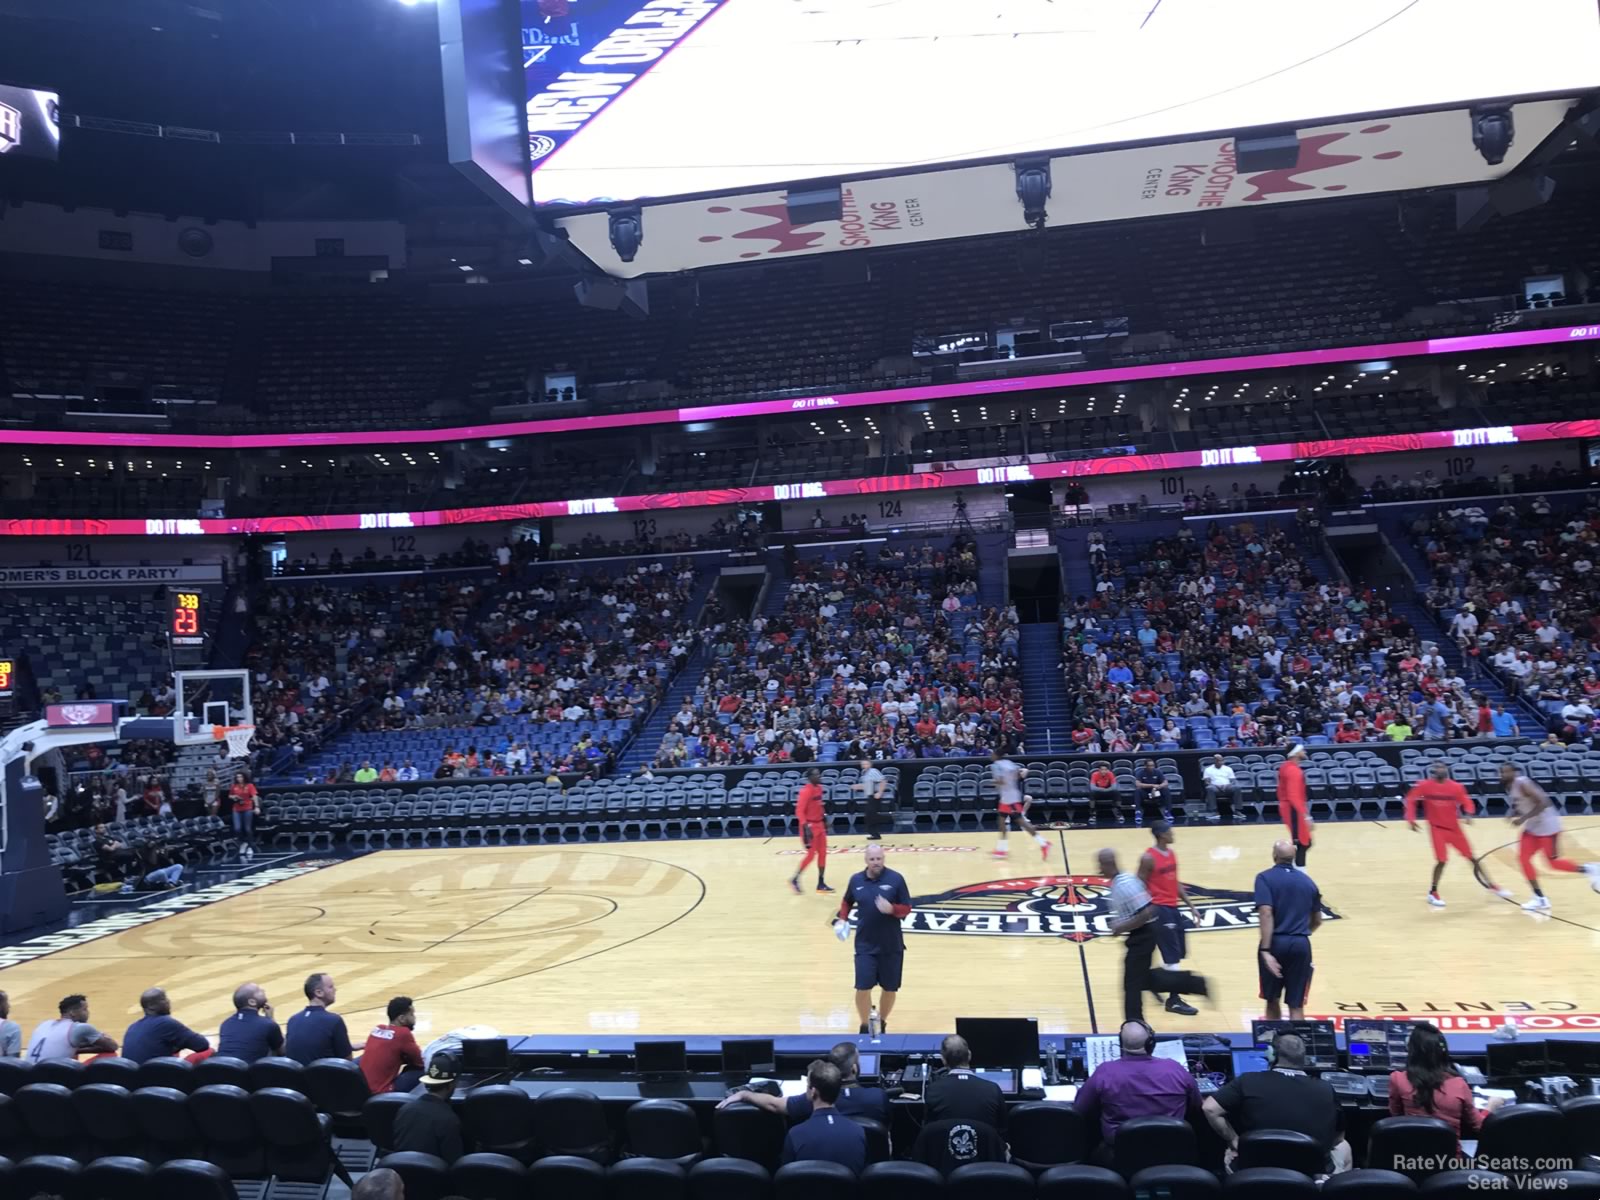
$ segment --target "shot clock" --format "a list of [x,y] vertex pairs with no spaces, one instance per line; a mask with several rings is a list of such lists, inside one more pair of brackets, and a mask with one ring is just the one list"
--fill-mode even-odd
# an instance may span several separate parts
[[169,589],[169,644],[175,648],[204,646],[204,594],[196,590]]
[[0,698],[10,697],[14,688],[14,663],[11,659],[0,658]]

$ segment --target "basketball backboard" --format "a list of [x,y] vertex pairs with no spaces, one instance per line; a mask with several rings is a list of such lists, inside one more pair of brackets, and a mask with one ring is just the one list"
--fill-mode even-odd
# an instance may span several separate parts
[[176,700],[172,716],[174,742],[180,745],[210,743],[221,739],[220,730],[233,726],[255,724],[249,672],[243,669],[179,671],[174,673]]

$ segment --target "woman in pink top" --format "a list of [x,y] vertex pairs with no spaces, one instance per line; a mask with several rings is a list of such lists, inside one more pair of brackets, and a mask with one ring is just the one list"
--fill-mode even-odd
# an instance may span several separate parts
[[[1446,1040],[1438,1028],[1423,1021],[1414,1026],[1408,1041],[1406,1071],[1390,1072],[1389,1111],[1391,1115],[1424,1116],[1438,1117],[1447,1123],[1460,1139],[1478,1137],[1481,1120],[1470,1087],[1457,1071],[1450,1057]],[[1495,1099],[1489,1106],[1491,1112],[1503,1102]]]

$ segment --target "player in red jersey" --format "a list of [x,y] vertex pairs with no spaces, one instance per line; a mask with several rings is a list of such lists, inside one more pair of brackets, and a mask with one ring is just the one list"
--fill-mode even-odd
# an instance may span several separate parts
[[[1167,821],[1157,821],[1150,826],[1154,842],[1141,859],[1139,872],[1158,914],[1154,921],[1162,967],[1170,972],[1179,970],[1186,951],[1186,934],[1180,906],[1186,907],[1192,920],[1199,924],[1199,914],[1179,877],[1176,853],[1171,849],[1175,839],[1172,826]],[[1165,999],[1165,1011],[1193,1017],[1199,1010],[1183,1001],[1176,991]]]
[[1436,761],[1430,768],[1430,777],[1415,784],[1405,796],[1405,817],[1411,829],[1416,831],[1419,806],[1431,832],[1435,864],[1427,900],[1434,907],[1446,906],[1437,890],[1451,849],[1454,849],[1472,865],[1477,879],[1487,888],[1503,898],[1510,898],[1510,891],[1495,885],[1475,862],[1473,851],[1459,820],[1463,815],[1470,820],[1477,810],[1475,804],[1462,785],[1450,778],[1448,765]]
[[1306,784],[1302,767],[1306,754],[1305,746],[1296,744],[1288,752],[1285,762],[1279,765],[1277,776],[1277,796],[1281,815],[1289,834],[1288,840],[1296,847],[1294,865],[1304,868],[1312,840],[1314,823],[1308,812]]
[[802,893],[800,876],[815,858],[818,868],[817,893],[831,893],[836,891],[825,883],[827,852],[826,816],[823,806],[824,790],[822,786],[820,769],[811,769],[807,774],[807,781],[800,789],[797,800],[797,819],[806,854],[789,883],[796,894]]

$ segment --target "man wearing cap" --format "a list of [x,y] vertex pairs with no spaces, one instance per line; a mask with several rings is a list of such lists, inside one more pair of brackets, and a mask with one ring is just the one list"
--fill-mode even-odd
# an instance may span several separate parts
[[463,1139],[461,1123],[450,1102],[455,1086],[455,1073],[439,1067],[428,1071],[420,1080],[425,1092],[401,1107],[393,1120],[392,1149],[398,1152],[415,1152],[435,1155],[449,1164],[463,1155]]
[[1308,810],[1306,786],[1302,765],[1307,753],[1303,745],[1297,743],[1289,750],[1286,758],[1277,771],[1277,796],[1281,815],[1289,835],[1288,839],[1294,847],[1294,865],[1304,867],[1312,841],[1314,825]]

